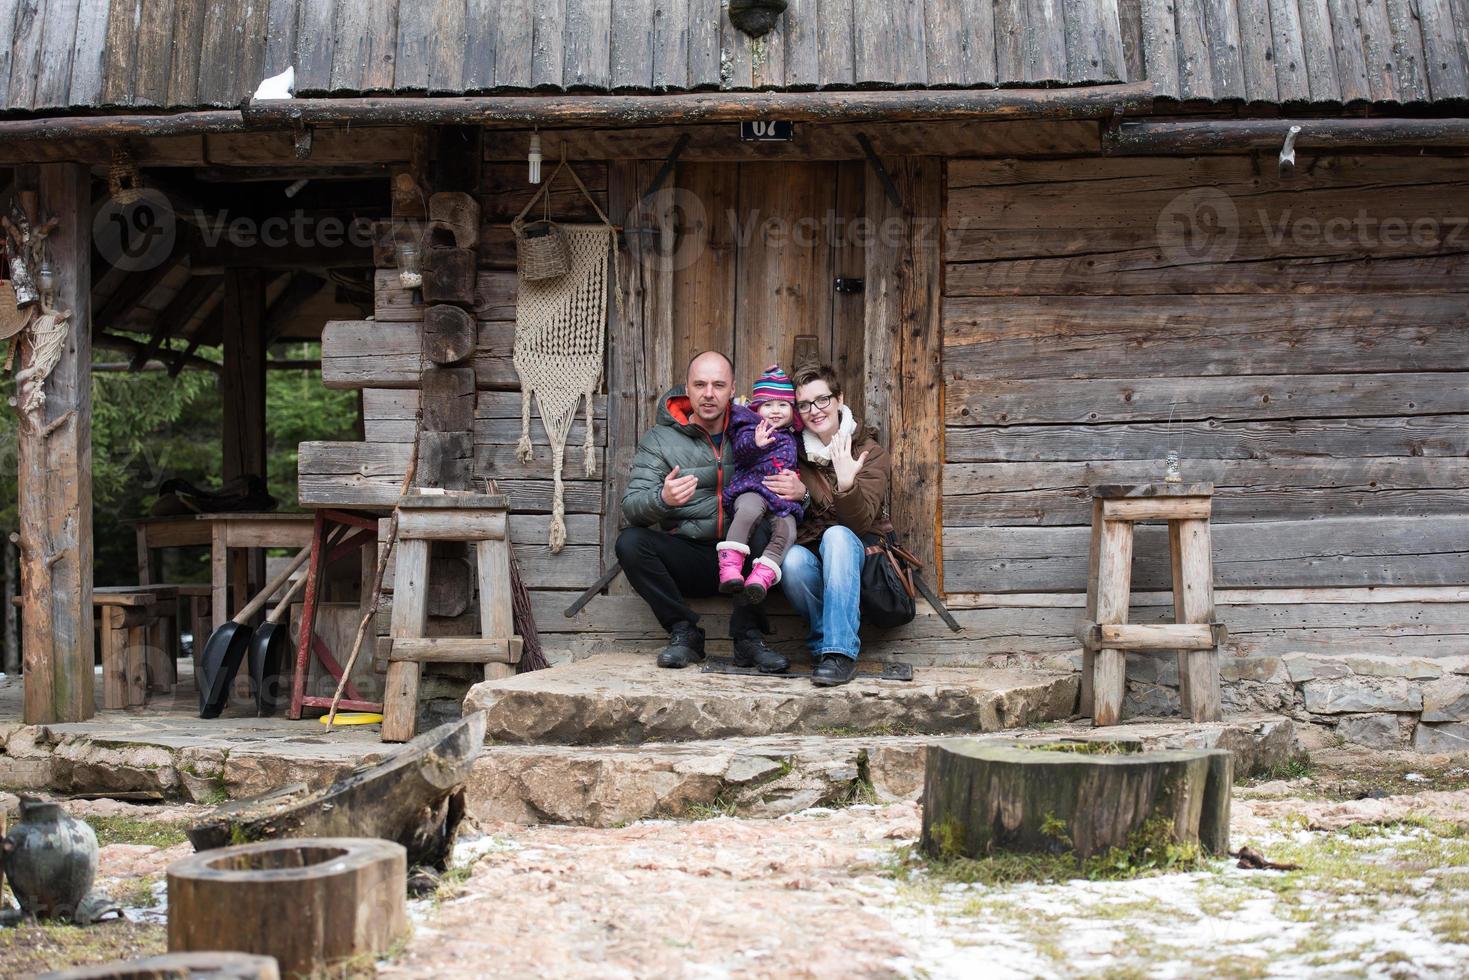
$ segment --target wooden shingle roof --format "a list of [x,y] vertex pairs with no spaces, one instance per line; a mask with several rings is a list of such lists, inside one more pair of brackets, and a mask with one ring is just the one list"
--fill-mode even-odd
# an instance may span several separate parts
[[1465,0],[791,0],[775,32],[753,41],[731,26],[719,0],[0,0],[0,111],[49,113],[104,108],[147,110],[238,106],[263,78],[295,65],[298,95],[447,94],[530,91],[649,92],[758,88],[795,89],[1080,84],[1153,79],[1159,96],[1181,99],[1328,102],[1420,102],[1469,96],[1469,6]]

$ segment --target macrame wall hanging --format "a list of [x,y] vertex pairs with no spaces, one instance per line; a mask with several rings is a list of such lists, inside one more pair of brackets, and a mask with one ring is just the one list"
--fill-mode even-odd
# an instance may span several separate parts
[[[608,255],[612,256],[613,290],[621,314],[620,277],[615,229],[564,158],[511,225],[521,257],[513,361],[522,387],[522,432],[516,453],[522,462],[530,463],[534,457],[530,436],[531,399],[534,395],[551,446],[554,488],[553,509],[548,541],[551,553],[559,553],[566,542],[563,473],[566,442],[579,405],[584,401],[586,425],[583,465],[587,477],[595,475],[593,404],[601,379],[605,346]],[[601,224],[551,223],[549,215],[534,224],[537,237],[527,235],[526,214],[548,191],[565,169],[601,219]],[[539,236],[559,235],[566,249],[566,271],[560,275],[544,276],[545,269],[528,269],[526,259],[539,253]]]

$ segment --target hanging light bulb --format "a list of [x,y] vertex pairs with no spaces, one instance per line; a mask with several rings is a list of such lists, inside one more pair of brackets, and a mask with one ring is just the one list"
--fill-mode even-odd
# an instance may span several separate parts
[[530,143],[528,159],[529,165],[529,181],[534,184],[539,184],[542,179],[541,167],[542,163],[542,148],[538,131],[533,131]]

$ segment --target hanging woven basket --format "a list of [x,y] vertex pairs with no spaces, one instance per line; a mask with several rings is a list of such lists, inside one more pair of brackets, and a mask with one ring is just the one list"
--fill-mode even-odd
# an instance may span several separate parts
[[32,309],[28,307],[24,309],[17,308],[17,295],[10,280],[0,280],[0,340],[5,340],[16,335],[28,325],[32,315]]
[[526,222],[517,220],[511,224],[516,241],[519,275],[522,280],[533,281],[557,278],[565,275],[570,270],[570,251],[565,237],[557,224],[549,219]]

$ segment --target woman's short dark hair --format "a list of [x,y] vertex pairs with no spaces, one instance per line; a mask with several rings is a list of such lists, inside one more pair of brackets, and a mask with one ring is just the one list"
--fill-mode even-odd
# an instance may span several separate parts
[[798,370],[794,379],[794,384],[798,389],[804,385],[818,381],[823,381],[827,384],[832,395],[837,396],[842,396],[842,386],[837,374],[832,366],[828,364],[806,366]]

